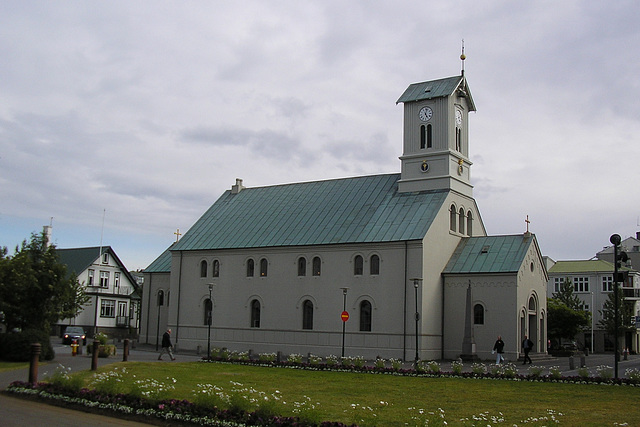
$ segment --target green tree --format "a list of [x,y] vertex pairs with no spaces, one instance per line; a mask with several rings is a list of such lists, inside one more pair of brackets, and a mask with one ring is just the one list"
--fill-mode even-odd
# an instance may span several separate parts
[[5,246],[0,251],[0,312],[4,313],[5,323],[9,330],[16,328],[48,331],[51,324],[62,318],[73,317],[80,312],[83,304],[87,302],[87,298],[75,275],[68,274],[66,266],[60,263],[54,245],[48,245],[45,233],[37,234],[33,233],[30,240],[23,241],[21,246],[16,248],[14,256],[9,256]]
[[[619,284],[615,284],[618,288],[618,337],[624,336],[625,332],[635,330],[635,325],[633,322],[633,303],[625,300],[623,292]],[[603,305],[603,309],[599,311],[601,318],[598,322],[598,326],[605,330],[609,335],[614,336],[615,334],[615,325],[614,321],[615,317],[615,292],[610,292],[607,299]]]
[[553,298],[548,298],[547,302],[548,318],[548,334],[550,338],[559,340],[564,339],[572,340],[579,332],[589,327],[591,319],[591,314],[583,309],[583,304],[579,298],[573,294],[573,285],[570,279],[565,279],[560,287],[559,292],[553,294]]

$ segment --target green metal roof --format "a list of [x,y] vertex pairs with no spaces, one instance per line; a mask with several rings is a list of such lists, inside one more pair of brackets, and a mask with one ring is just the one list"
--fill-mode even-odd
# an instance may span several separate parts
[[452,95],[460,86],[464,91],[468,100],[470,111],[476,111],[475,106],[464,76],[455,76],[446,78],[418,83],[411,84],[397,101],[396,104],[402,102],[413,102],[432,99],[442,97],[446,97]]
[[448,190],[405,193],[397,193],[397,183],[401,174],[388,174],[242,189],[237,195],[226,191],[170,250],[201,250],[292,246],[402,241],[421,239],[425,236],[435,216],[445,201]]
[[522,264],[530,246],[534,241],[534,235],[522,235],[490,236],[463,238],[459,244],[442,274],[483,273],[502,273],[517,272]]
[[167,249],[146,268],[144,269],[144,273],[167,273],[171,271],[171,247]]
[[[560,274],[583,273],[613,273],[614,269],[613,263],[598,259],[594,260],[580,260],[558,261],[549,269],[549,274]],[[620,270],[631,270],[623,266]]]

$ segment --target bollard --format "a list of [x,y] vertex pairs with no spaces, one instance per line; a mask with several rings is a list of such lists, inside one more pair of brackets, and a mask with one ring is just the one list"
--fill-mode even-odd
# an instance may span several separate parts
[[569,370],[574,370],[575,368],[573,356],[570,356],[569,359]]
[[128,361],[129,349],[129,339],[125,339],[124,341],[123,354],[123,362],[124,362]]
[[93,343],[92,353],[92,357],[91,370],[93,371],[97,370],[98,364],[98,359],[99,345],[100,345],[99,341],[95,340]]
[[31,346],[31,357],[29,373],[29,378],[28,382],[31,384],[36,384],[38,376],[38,370],[39,356],[41,352],[41,343],[32,343]]
[[586,356],[582,355],[580,357],[580,367],[586,367],[586,362],[585,357]]

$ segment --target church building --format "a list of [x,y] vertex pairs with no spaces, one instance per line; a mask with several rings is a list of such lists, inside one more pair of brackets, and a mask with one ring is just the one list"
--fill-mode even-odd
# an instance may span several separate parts
[[528,231],[518,235],[488,236],[472,191],[469,143],[469,113],[477,110],[464,74],[410,85],[397,101],[404,105],[404,134],[400,173],[365,176],[247,188],[239,178],[178,241],[166,250],[145,271],[140,342],[155,344],[166,327],[172,328],[176,348],[205,351],[207,346],[259,353],[334,355],[433,360],[463,357],[489,359],[497,335],[503,336],[506,360],[517,360],[524,334],[534,340],[534,352],[546,352],[546,289],[548,277],[535,235]]

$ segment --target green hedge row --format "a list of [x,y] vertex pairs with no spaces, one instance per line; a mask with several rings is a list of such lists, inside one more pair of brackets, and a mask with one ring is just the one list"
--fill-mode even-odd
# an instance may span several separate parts
[[13,332],[0,334],[0,360],[19,362],[26,362],[31,360],[31,344],[36,342],[41,344],[41,352],[39,358],[40,361],[51,360],[55,357],[55,353],[51,344],[49,335],[47,332],[35,330],[27,330],[20,332]]

